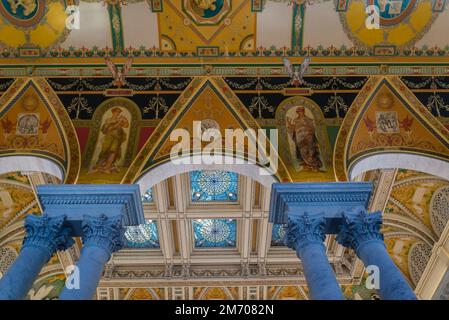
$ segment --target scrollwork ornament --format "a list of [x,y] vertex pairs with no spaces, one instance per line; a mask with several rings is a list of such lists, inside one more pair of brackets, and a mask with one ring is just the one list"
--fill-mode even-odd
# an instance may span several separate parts
[[69,227],[64,226],[66,216],[50,217],[46,215],[41,216],[29,215],[25,219],[25,225],[26,235],[23,241],[22,247],[38,247],[47,251],[50,257],[57,251],[65,250],[72,246],[74,242],[70,235],[71,231]]
[[382,224],[382,215],[381,211],[370,213],[369,214],[365,208],[357,208],[343,213],[343,221],[336,239],[342,245],[353,249],[357,251],[360,245],[365,242],[375,240],[383,242],[384,238],[382,233],[379,231]]
[[306,213],[304,215],[298,216],[290,216],[288,225],[287,229],[287,233],[285,242],[288,247],[297,250],[302,247],[306,245],[311,243],[318,242],[323,243],[325,239],[325,220],[324,215],[310,215]]
[[86,215],[84,215],[82,224],[83,236],[83,246],[95,246],[103,248],[111,254],[123,248],[125,241],[124,233],[125,231],[122,222],[121,216],[113,217],[108,217],[103,214],[97,217]]

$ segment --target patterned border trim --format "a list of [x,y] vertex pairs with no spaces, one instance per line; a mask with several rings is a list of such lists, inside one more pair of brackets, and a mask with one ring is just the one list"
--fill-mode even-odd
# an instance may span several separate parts
[[109,4],[107,9],[109,14],[111,32],[113,47],[115,52],[117,53],[121,52],[124,48],[124,43],[123,30],[121,14],[121,5],[113,5]]
[[148,0],[150,1],[151,11],[155,13],[162,12],[163,10],[163,0]]
[[349,181],[346,164],[346,158],[345,156],[348,142],[347,141],[350,132],[354,129],[353,125],[357,116],[369,97],[373,89],[380,84],[381,78],[379,77],[370,77],[353,102],[346,115],[341,126],[337,136],[334,148],[334,153],[333,162],[336,180],[339,181]]
[[75,184],[78,178],[81,164],[80,153],[80,148],[77,135],[74,126],[61,101],[51,87],[44,78],[37,78],[34,80],[37,85],[45,94],[45,98],[56,114],[59,124],[62,129],[64,143],[68,146],[67,163],[67,173],[64,182],[66,184]]
[[[149,48],[144,47],[135,48],[130,46],[126,48],[122,47],[122,51],[111,52],[111,48],[107,47],[103,48],[91,47],[92,48],[78,47],[62,48],[59,44],[63,42],[68,35],[70,30],[66,30],[63,37],[56,43],[48,48],[41,48],[39,58],[76,58],[80,59],[85,58],[101,58],[107,55],[114,57],[139,57],[146,58],[150,57],[163,58],[177,58],[184,59],[197,57],[196,50],[188,52],[167,52],[161,49],[154,47]],[[333,46],[327,47],[320,45],[316,47],[309,47],[299,50],[295,50],[285,47],[277,48],[273,46],[267,47],[259,46],[256,50],[248,51],[229,52],[224,50],[219,51],[219,56],[230,59],[235,57],[259,59],[261,57],[303,57],[307,56],[318,57],[330,57],[340,59],[350,57],[370,57],[376,59],[376,55],[373,47],[367,47],[360,44],[349,48],[343,45],[338,47]],[[444,44],[440,46],[430,47],[423,45],[422,47],[408,46],[406,47],[402,46],[398,48],[395,56],[406,58],[413,57],[417,59],[422,59],[428,57],[434,57],[436,58],[449,56],[449,47]],[[0,53],[0,59],[15,58],[19,57],[19,48],[15,48],[5,47]],[[379,57],[376,61],[382,61]],[[203,40],[207,43],[207,38]]]
[[251,0],[251,12],[262,12],[264,8],[264,0]]
[[219,55],[219,47],[217,46],[199,46],[196,48],[197,54],[200,57],[218,57]]
[[[169,59],[161,58],[152,58],[153,64],[148,64],[148,59],[136,58],[132,69],[129,74],[130,77],[160,77],[181,76],[190,77],[194,75],[199,76],[224,76],[228,77],[235,76],[288,76],[282,63],[282,56],[275,58],[261,58],[256,61],[249,59],[232,62],[232,58],[225,64],[212,62],[205,66],[200,58],[187,64],[181,64],[178,58]],[[377,63],[373,60],[362,60],[355,63],[353,59],[336,64],[332,61],[322,58],[314,58],[312,65],[306,70],[306,76],[362,76],[387,75],[410,76],[449,76],[449,59],[444,58],[440,62],[435,58],[420,62],[414,61],[405,61],[401,62],[394,57],[389,57],[396,60],[388,64]],[[0,65],[0,77],[8,77],[6,78],[35,76],[42,77],[110,77],[110,71],[105,67],[103,59],[95,59],[91,62],[80,60],[81,64],[75,61],[70,64],[63,65],[63,60],[55,59],[50,63],[46,58],[30,66],[28,59],[20,59],[25,63],[9,64]],[[292,63],[301,64],[302,58],[291,58]],[[126,59],[116,59],[116,63],[123,64]]]
[[303,46],[303,42],[304,22],[305,12],[306,8],[304,4],[299,6],[295,4],[293,8],[292,29],[291,48],[293,48],[296,50],[302,50]]

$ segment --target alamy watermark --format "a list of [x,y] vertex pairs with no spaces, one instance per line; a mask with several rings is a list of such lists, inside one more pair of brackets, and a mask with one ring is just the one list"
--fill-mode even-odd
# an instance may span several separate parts
[[403,0],[379,0],[377,5],[368,5],[365,9],[365,13],[368,15],[365,21],[365,25],[367,29],[380,29],[381,25],[381,13],[386,13],[391,16],[396,16],[402,13],[402,8]]
[[70,290],[76,289],[80,289],[80,273],[79,268],[75,265],[70,265],[65,269],[67,277],[65,283],[65,287]]
[[[226,129],[224,131],[224,137],[219,129],[215,128],[206,128],[202,125],[202,121],[193,121],[193,137],[189,130],[181,128],[173,130],[170,135],[170,141],[177,142],[171,149],[170,154],[170,159],[173,164],[181,165],[184,164],[201,164],[210,165],[215,164],[219,165],[226,164],[257,164],[263,167],[259,169],[259,175],[271,175],[276,174],[278,167],[278,129],[257,129]],[[191,157],[192,152],[194,156]]]
[[80,11],[79,6],[75,5],[68,5],[66,8],[65,12],[67,16],[65,23],[67,29],[72,30],[76,29],[76,30],[80,29]]
[[368,275],[366,279],[365,286],[368,289],[376,289],[376,290],[380,289],[380,270],[378,266],[376,265],[370,265],[366,267],[366,271]]

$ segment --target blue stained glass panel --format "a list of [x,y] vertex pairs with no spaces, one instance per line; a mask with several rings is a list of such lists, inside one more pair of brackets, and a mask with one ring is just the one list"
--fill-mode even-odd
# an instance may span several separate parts
[[234,202],[238,200],[238,174],[234,172],[216,170],[212,171],[193,171],[190,173],[191,195],[192,201],[232,201]]
[[153,201],[153,199],[152,188],[148,188],[142,196],[142,202],[145,203],[152,203]]
[[195,245],[196,248],[205,248],[228,247],[236,247],[236,219],[199,219],[197,220],[193,220],[193,224]]
[[272,233],[271,246],[285,246],[285,243],[284,243],[286,235],[287,229],[287,225],[285,224],[273,224],[272,229]]
[[158,235],[157,226],[157,222],[148,219],[145,223],[137,226],[127,226],[125,232],[126,246],[132,248],[159,248],[160,246]]

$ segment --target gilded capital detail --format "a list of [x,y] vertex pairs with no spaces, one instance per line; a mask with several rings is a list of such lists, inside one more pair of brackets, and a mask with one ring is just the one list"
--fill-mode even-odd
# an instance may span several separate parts
[[380,230],[382,223],[382,214],[380,211],[369,213],[365,208],[359,208],[346,212],[343,215],[343,221],[336,239],[342,245],[353,249],[357,251],[361,244],[367,241],[377,240],[383,242],[384,238]]
[[22,247],[37,247],[46,250],[50,256],[54,254],[57,251],[65,250],[72,246],[74,242],[70,235],[71,231],[69,227],[63,226],[66,219],[66,216],[53,217],[49,217],[46,215],[41,216],[29,215],[25,219],[25,227],[26,235],[23,241]]
[[285,242],[288,247],[296,250],[306,245],[311,243],[318,242],[323,243],[325,239],[325,227],[326,223],[324,215],[311,215],[306,214],[299,216],[289,216],[288,228]]
[[118,216],[110,218],[103,214],[97,217],[85,215],[82,222],[83,238],[82,236],[84,246],[92,246],[101,247],[108,251],[111,254],[121,249],[124,245],[124,228],[122,222],[122,217]]

